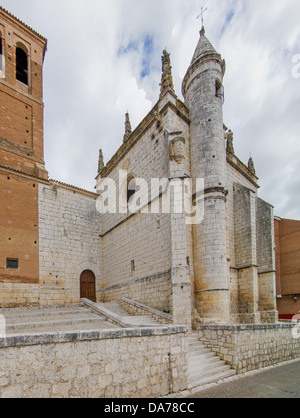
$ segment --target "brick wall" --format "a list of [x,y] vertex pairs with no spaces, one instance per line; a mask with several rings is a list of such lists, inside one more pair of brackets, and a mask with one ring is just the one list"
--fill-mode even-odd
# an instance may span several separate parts
[[277,299],[277,303],[279,314],[283,319],[287,318],[291,319],[293,315],[299,314],[300,310],[300,221],[276,218],[275,223],[276,255],[277,285],[277,295],[282,297]]
[[[39,283],[39,248],[38,225],[38,184],[34,179],[30,179],[9,173],[2,172],[0,175],[0,193],[1,197],[0,202],[0,264],[0,303],[1,307],[29,306],[38,304],[38,299],[37,286]],[[6,268],[6,259],[18,259],[18,268],[14,269]]]

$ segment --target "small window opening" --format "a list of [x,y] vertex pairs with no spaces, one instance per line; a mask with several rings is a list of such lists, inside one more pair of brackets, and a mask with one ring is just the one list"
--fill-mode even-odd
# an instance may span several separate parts
[[19,267],[19,260],[17,259],[10,259],[10,258],[6,260],[6,268],[11,269],[18,269]]
[[135,262],[133,259],[131,262],[131,272],[134,272],[135,270]]
[[223,103],[224,101],[224,86],[222,84],[219,80],[216,80],[216,97],[222,98]]
[[127,189],[127,203],[129,203],[131,199],[134,195],[136,192],[136,183],[134,178],[129,181]]
[[28,85],[28,57],[26,53],[22,48],[18,47],[16,49],[16,79],[24,84]]

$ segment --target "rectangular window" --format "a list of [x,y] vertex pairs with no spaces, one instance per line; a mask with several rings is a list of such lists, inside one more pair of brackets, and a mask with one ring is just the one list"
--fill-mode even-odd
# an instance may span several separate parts
[[9,269],[18,269],[19,267],[19,260],[17,259],[10,259],[10,258],[6,260],[6,268]]

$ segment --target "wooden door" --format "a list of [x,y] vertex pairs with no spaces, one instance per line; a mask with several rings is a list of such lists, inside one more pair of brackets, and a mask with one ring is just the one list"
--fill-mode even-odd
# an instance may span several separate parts
[[81,274],[80,281],[80,298],[83,298],[96,302],[96,285],[95,276],[92,271],[86,270]]

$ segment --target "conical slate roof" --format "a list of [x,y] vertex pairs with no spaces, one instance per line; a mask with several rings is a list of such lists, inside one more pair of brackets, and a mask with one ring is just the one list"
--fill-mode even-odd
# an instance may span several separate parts
[[192,62],[192,63],[202,56],[208,53],[217,53],[217,52],[208,39],[205,35],[205,31],[203,27],[200,33],[201,37],[200,38],[193,57]]
[[224,59],[223,61],[221,56],[212,45],[208,39],[205,35],[205,30],[203,26],[200,32],[200,37],[190,65],[185,76],[183,80],[182,87],[182,93],[185,98],[186,96],[186,90],[189,80],[191,76],[201,64],[203,58],[208,58],[208,60],[212,60],[216,61],[217,60],[221,66],[223,74],[224,76],[226,69],[226,64]]

